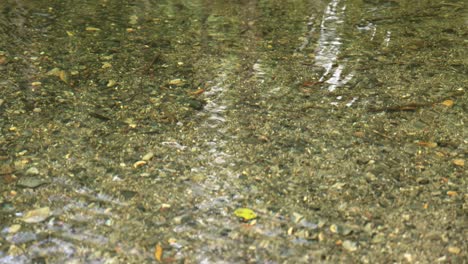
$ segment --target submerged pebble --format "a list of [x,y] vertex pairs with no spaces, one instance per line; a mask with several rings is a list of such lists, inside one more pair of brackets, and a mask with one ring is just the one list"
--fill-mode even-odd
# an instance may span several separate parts
[[50,182],[48,181],[35,176],[25,176],[27,177],[22,177],[18,180],[17,184],[19,187],[28,188],[35,188],[48,183]]
[[51,214],[50,208],[48,207],[44,207],[42,208],[36,209],[26,212],[22,218],[20,220],[27,223],[38,223],[43,221],[48,218]]
[[349,240],[345,240],[342,245],[345,250],[352,252],[357,250],[358,248],[357,243]]

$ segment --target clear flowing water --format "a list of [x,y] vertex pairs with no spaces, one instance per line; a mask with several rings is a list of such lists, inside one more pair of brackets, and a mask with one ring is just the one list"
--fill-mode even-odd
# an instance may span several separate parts
[[[366,1],[344,0],[318,1],[305,0],[283,1],[48,1],[8,0],[0,2],[0,207],[0,263],[324,263],[351,262],[377,263],[411,261],[463,260],[463,199],[466,188],[461,162],[466,158],[466,93],[466,15],[463,1]],[[258,218],[243,222],[234,213],[239,207],[254,210]]]

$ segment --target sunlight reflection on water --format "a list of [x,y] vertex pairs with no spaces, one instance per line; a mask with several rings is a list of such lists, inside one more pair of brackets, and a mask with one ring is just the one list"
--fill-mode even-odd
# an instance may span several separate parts
[[343,44],[341,35],[342,35],[346,5],[341,4],[339,0],[332,0],[326,9],[320,26],[320,36],[318,42],[318,46],[315,58],[315,64],[321,67],[325,70],[319,81],[329,84],[328,89],[329,91],[333,91],[337,88],[345,84],[355,76],[352,72],[344,76],[343,75],[344,70],[346,67],[346,61],[342,61],[338,62],[338,58]]

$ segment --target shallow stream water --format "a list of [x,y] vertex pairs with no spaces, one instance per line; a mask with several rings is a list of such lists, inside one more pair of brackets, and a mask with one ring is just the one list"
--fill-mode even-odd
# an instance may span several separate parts
[[[466,154],[467,20],[464,1],[295,0],[217,1],[193,0],[99,0],[87,1],[3,0],[0,9],[0,263],[424,263],[463,263],[466,259]],[[241,207],[254,211],[254,219],[241,219],[234,213]]]

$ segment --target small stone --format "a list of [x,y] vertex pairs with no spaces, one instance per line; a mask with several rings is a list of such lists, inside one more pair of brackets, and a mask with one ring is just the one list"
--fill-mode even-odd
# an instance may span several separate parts
[[324,241],[326,238],[324,233],[322,232],[321,231],[318,235],[318,240],[320,241]]
[[121,195],[125,198],[124,199],[128,200],[133,198],[134,196],[138,194],[137,192],[130,190],[122,190],[120,191]]
[[114,80],[109,80],[106,86],[107,86],[108,88],[113,87],[118,83]]
[[326,222],[325,220],[320,219],[318,222],[317,226],[319,227],[317,228],[323,228],[325,226]]
[[344,226],[343,227],[341,233],[341,234],[345,236],[350,235],[353,231],[351,228]]
[[294,223],[298,223],[303,219],[303,215],[299,214],[300,213],[293,212],[292,216],[292,220]]
[[41,208],[33,210],[26,212],[24,216],[20,219],[24,222],[29,223],[38,223],[43,221],[48,218],[51,214],[50,208],[48,207],[45,207]]
[[372,182],[377,180],[377,177],[375,176],[376,175],[370,172],[367,172],[365,175],[365,177],[368,182]]
[[407,262],[412,263],[413,262],[413,258],[411,254],[407,253],[406,253],[403,255]]
[[171,205],[169,204],[164,203],[162,204],[161,205],[160,209],[167,209],[171,208]]
[[9,249],[8,248],[8,253],[6,253],[10,256],[14,256],[13,257],[22,255],[24,254],[24,250],[19,247],[15,245],[11,245]]
[[25,171],[26,175],[37,175],[39,174],[39,170],[35,167],[33,167],[29,168],[26,172]]
[[182,224],[183,218],[184,220],[184,215],[180,215],[182,216],[177,216],[173,218],[173,222],[178,225]]
[[21,228],[21,225],[17,224],[15,224],[11,226],[8,229],[8,233],[11,234],[17,233]]
[[183,80],[179,79],[172,79],[174,80],[170,80],[169,83],[171,85],[176,85],[178,86],[183,84]]
[[0,165],[0,175],[5,175],[13,173],[14,171],[13,167],[12,167],[9,165]]
[[345,240],[342,244],[343,248],[348,251],[351,252],[356,251],[358,249],[357,244],[358,243],[349,240]]
[[305,219],[301,219],[303,220],[300,220],[298,224],[299,224],[303,227],[310,229],[317,229],[318,227],[318,225],[316,223],[310,222]]
[[17,184],[19,187],[28,188],[35,188],[45,184],[50,183],[46,180],[42,179],[35,176],[25,176],[27,177],[22,177],[18,180]]
[[373,237],[371,242],[375,244],[380,243],[386,240],[384,239],[386,238],[384,234],[383,233],[379,233],[377,234]]
[[112,64],[108,62],[103,62],[102,65],[102,67],[100,68],[105,69],[112,68]]
[[100,29],[95,27],[89,27],[89,26],[84,29],[87,31],[93,32],[100,31]]
[[309,236],[310,235],[308,231],[306,230],[299,230],[295,235],[300,238],[302,238],[307,239]]
[[142,157],[143,162],[144,161],[148,161],[152,159],[154,157],[154,153],[152,152],[150,152],[146,154]]
[[129,24],[134,25],[136,25],[138,22],[138,16],[136,15],[131,15],[129,18]]
[[339,233],[339,228],[336,224],[332,224],[329,229],[331,229],[329,230],[333,233]]
[[447,248],[448,252],[449,252],[453,254],[456,254],[457,255],[461,253],[461,249],[458,247],[452,246],[450,246]]

